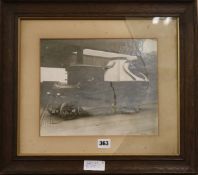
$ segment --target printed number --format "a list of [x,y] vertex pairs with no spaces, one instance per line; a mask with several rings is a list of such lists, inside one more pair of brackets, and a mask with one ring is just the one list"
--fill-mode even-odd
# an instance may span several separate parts
[[98,139],[97,144],[98,148],[111,148],[111,140],[109,139]]
[[107,141],[100,141],[99,145],[101,146],[106,145],[104,146],[109,145],[109,142]]

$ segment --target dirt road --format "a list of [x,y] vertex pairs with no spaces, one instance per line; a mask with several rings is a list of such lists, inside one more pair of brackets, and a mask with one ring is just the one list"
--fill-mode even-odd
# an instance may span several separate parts
[[136,113],[130,114],[119,114],[103,116],[95,116],[83,117],[72,120],[64,120],[57,116],[51,116],[47,111],[45,107],[41,113],[41,123],[40,136],[67,136],[98,135],[136,135],[145,135],[143,134],[150,135],[157,134],[158,128],[158,119],[157,115],[153,109],[151,108],[144,109]]

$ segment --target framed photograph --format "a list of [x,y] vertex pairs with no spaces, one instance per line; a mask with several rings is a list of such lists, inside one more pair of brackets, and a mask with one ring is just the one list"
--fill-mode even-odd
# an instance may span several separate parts
[[98,174],[159,174],[163,173],[172,174],[198,174],[197,156],[198,152],[197,131],[198,127],[197,110],[197,70],[198,62],[197,45],[198,41],[197,24],[197,0],[161,1],[92,1],[77,1],[72,2],[64,0],[57,1],[31,0],[1,0],[1,64],[1,93],[2,101],[1,105],[0,170],[1,174]]
[[[157,106],[158,102],[157,95],[157,39],[96,39],[42,39],[40,49],[40,116],[40,136],[79,136],[102,135],[156,135],[158,131],[158,125]],[[132,117],[132,115],[136,115],[136,119]],[[147,109],[144,113],[140,113]]]

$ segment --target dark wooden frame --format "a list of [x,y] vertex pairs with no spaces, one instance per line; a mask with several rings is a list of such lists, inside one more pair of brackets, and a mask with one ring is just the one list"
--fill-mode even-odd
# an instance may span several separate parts
[[[99,174],[148,174],[146,173],[159,174],[163,173],[172,174],[194,174],[198,173],[198,85],[198,36],[197,0],[105,0],[49,0],[0,0],[0,84],[0,100],[1,98],[0,109],[0,174],[84,174],[82,173],[96,174],[96,172],[92,172],[83,171],[83,159],[96,160],[106,160],[106,168],[105,172],[97,172]],[[56,156],[54,157],[47,156],[35,157],[31,156],[25,157],[21,156],[17,156],[16,149],[17,136],[16,132],[17,128],[17,101],[18,81],[17,76],[18,72],[17,53],[18,55],[17,36],[18,31],[17,23],[19,17],[41,17],[46,18],[52,17],[61,18],[65,17],[74,18],[92,18],[97,19],[99,18],[122,19],[127,16],[129,17],[160,16],[174,16],[180,18],[180,105],[180,123],[181,127],[180,136],[181,155],[177,156],[102,156],[99,157],[95,156],[84,157],[82,156],[72,157],[67,156],[61,157]]]

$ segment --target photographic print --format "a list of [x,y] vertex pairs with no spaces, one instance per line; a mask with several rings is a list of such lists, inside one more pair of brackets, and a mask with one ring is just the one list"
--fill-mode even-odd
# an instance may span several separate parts
[[80,136],[103,135],[154,135],[158,134],[158,116],[157,57],[157,39],[146,39],[40,39],[40,51],[41,55],[40,62],[40,136]]

